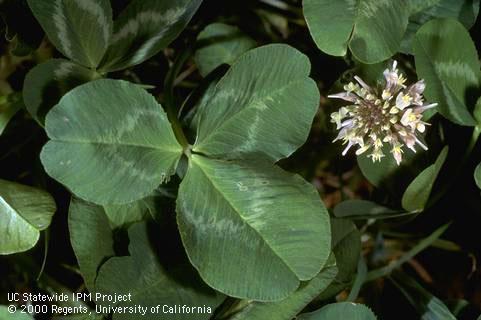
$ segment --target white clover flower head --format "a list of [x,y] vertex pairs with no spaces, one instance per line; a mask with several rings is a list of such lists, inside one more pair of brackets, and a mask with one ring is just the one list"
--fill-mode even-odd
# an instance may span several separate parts
[[416,153],[415,144],[426,150],[428,149],[419,139],[418,134],[424,132],[428,123],[422,121],[423,111],[435,107],[437,103],[429,104],[424,104],[423,93],[426,84],[421,80],[409,86],[405,86],[406,78],[397,70],[397,62],[394,61],[391,68],[384,71],[386,83],[384,88],[373,88],[369,86],[360,78],[355,76],[356,83],[351,82],[343,87],[345,91],[327,97],[342,99],[353,104],[344,106],[331,114],[331,122],[336,123],[336,129],[340,130],[338,135],[333,142],[340,140],[347,145],[341,154],[345,155],[351,147],[358,146],[355,155],[359,155],[370,150],[372,151],[368,156],[373,162],[380,161],[385,156],[382,151],[385,142],[391,146],[390,152],[398,165],[401,163],[404,146]]

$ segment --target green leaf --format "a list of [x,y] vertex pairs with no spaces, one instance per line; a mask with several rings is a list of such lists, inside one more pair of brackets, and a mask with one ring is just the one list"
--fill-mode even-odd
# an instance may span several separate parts
[[78,262],[87,289],[91,292],[95,292],[95,282],[99,267],[109,258],[115,255],[114,249],[113,234],[109,225],[109,221],[102,207],[92,204],[86,202],[76,198],[72,198],[69,209],[69,214],[68,221],[71,244]]
[[14,313],[13,314],[8,311],[8,306],[0,305],[0,319],[5,320],[33,320],[32,316],[26,313],[22,313],[19,309]]
[[199,109],[200,117],[197,140],[192,150],[216,157],[243,159],[265,157],[275,161],[288,156],[303,144],[307,138],[319,104],[319,92],[315,82],[309,78],[310,64],[307,57],[292,47],[281,44],[273,44],[250,50],[238,59],[216,86],[216,91],[205,108]]
[[148,217],[157,217],[156,199],[156,195],[151,195],[144,198],[133,202],[120,205],[105,205],[104,210],[109,220],[112,227],[117,228],[130,225],[130,224],[141,221]]
[[359,259],[357,269],[357,273],[353,284],[351,290],[347,299],[347,301],[354,301],[356,300],[363,285],[366,279],[367,275],[367,265],[365,260],[363,256],[361,255]]
[[418,311],[421,315],[421,320],[456,320],[456,318],[444,303],[425,289],[414,279],[401,272],[398,272],[393,274],[390,278],[393,282],[396,285],[409,301]]
[[28,0],[29,6],[50,40],[60,52],[70,59],[87,67],[93,68],[97,67],[107,49],[110,39],[112,31],[112,12],[109,0]]
[[202,278],[212,287],[231,296],[261,301],[275,301],[285,298],[299,287],[299,280],[309,280],[317,274],[325,263],[330,253],[330,230],[327,212],[314,188],[297,175],[288,173],[266,162],[259,160],[255,162],[245,161],[240,162],[215,160],[193,155],[186,175],[181,184],[177,201],[178,223],[183,242],[191,262],[199,271]]
[[481,189],[481,163],[479,164],[478,164],[475,170],[474,174],[474,178],[477,186]]
[[346,56],[348,46],[356,58],[365,63],[376,63],[387,59],[397,52],[408,23],[409,10],[407,0],[388,1],[370,0],[303,0],[303,12],[312,37],[319,48],[328,54],[336,56]]
[[241,311],[233,316],[230,320],[263,320],[267,319],[286,320],[291,320],[306,306],[326,288],[334,279],[337,273],[337,269],[334,256],[332,254],[331,257],[319,274],[308,282],[302,283],[298,290],[291,294],[285,299],[278,302],[267,303],[259,302],[252,302]]
[[7,126],[11,119],[23,106],[23,102],[19,94],[12,94],[8,96],[0,97],[0,136]]
[[325,291],[320,294],[319,299],[324,300],[333,296],[351,284],[354,275],[356,271],[361,251],[361,234],[352,221],[345,219],[339,219],[335,218],[331,219],[332,237],[332,246],[336,259],[336,263],[338,268],[338,272],[334,280]]
[[[210,319],[215,308],[220,304],[224,297],[202,283],[199,277],[185,259],[179,261],[173,256],[162,257],[157,254],[158,244],[151,243],[152,231],[157,236],[158,228],[150,230],[146,223],[132,225],[129,230],[129,237],[130,241],[129,248],[130,256],[110,258],[101,268],[96,283],[99,292],[106,294],[131,294],[130,301],[116,302],[115,307],[126,307],[140,305],[149,310],[142,319],[177,319],[186,320],[191,319],[195,320]],[[190,308],[201,307],[203,311],[210,307],[211,312],[167,313],[161,309],[165,305],[173,307],[174,306],[184,305]],[[132,319],[132,314],[114,313],[113,320]],[[160,304],[161,310],[157,313],[152,313],[149,308],[156,307]],[[109,302],[102,302],[101,306],[108,306]]]
[[462,0],[458,1],[446,0],[410,0],[410,12],[409,23],[405,34],[401,44],[401,50],[405,53],[412,53],[412,41],[418,29],[425,23],[430,20],[438,18],[453,18],[459,20],[468,30],[475,22],[479,12],[479,0]]
[[0,254],[9,254],[26,251],[32,248],[37,242],[40,235],[40,231],[45,230],[50,224],[52,217],[56,210],[56,205],[52,197],[45,191],[35,188],[0,179],[0,214],[2,222],[0,225]]
[[423,211],[428,200],[433,186],[441,168],[446,159],[449,147],[445,146],[438,156],[434,164],[431,165],[422,171],[409,185],[405,191],[402,198],[402,205],[405,210],[413,212],[418,212]]
[[460,125],[472,126],[476,124],[468,109],[468,101],[467,97],[470,91],[479,89],[481,76],[480,65],[476,48],[468,32],[461,23],[452,19],[438,19],[430,21],[418,30],[413,42],[413,48],[418,76],[426,80],[426,86],[425,95],[428,101],[439,103],[437,109],[446,118]]
[[420,154],[420,152],[416,153],[412,152],[411,150],[407,150],[403,155],[403,160],[400,165],[397,165],[393,157],[391,156],[390,149],[385,145],[383,148],[383,153],[387,155],[379,162],[374,162],[368,157],[366,153],[357,156],[357,162],[360,169],[365,178],[376,187],[379,187],[386,184],[387,180],[395,174],[399,170],[409,167],[409,163],[415,158],[415,156]]
[[316,311],[309,313],[302,314],[296,319],[303,320],[338,320],[342,319],[357,320],[375,320],[377,319],[374,313],[366,306],[361,304],[357,304],[349,302],[340,302],[327,305]]
[[135,84],[124,81],[102,79],[85,84],[74,89],[65,95],[46,117],[46,130],[50,140],[44,147],[41,154],[41,160],[48,174],[71,189],[72,192],[81,198],[99,204],[121,204],[131,202],[147,196],[160,184],[174,174],[177,163],[182,153],[182,148],[176,140],[165,113],[152,96]]
[[380,219],[393,218],[408,215],[412,213],[406,212],[392,209],[385,207],[373,202],[365,200],[347,200],[338,204],[334,209],[333,214],[338,218],[363,219]]
[[186,26],[203,1],[201,0],[132,0],[126,8],[115,21],[114,28],[114,32],[111,38],[110,45],[101,65],[102,70],[109,71],[119,70],[139,64],[150,58],[169,45],[180,33]]
[[25,78],[23,88],[23,98],[27,109],[34,119],[43,123],[46,114],[60,99],[68,91],[80,85],[93,79],[96,76],[94,72],[77,64],[64,59],[51,59],[36,66],[28,72]]
[[203,31],[199,33],[197,40],[199,48],[197,50],[195,54],[195,60],[201,75],[205,76],[220,65],[225,64],[231,65],[238,57],[256,45],[255,41],[241,32],[240,28],[221,23],[212,23],[206,27]]

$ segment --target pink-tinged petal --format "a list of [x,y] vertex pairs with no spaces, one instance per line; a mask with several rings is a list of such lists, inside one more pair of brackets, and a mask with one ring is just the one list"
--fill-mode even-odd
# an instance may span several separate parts
[[423,79],[417,82],[409,87],[408,89],[408,93],[411,95],[417,94],[421,95],[424,92],[425,88],[425,84]]

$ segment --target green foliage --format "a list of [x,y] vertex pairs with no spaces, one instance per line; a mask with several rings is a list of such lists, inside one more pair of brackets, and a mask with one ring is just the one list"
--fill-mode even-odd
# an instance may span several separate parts
[[405,191],[402,198],[402,205],[405,210],[410,211],[423,211],[428,200],[435,181],[446,159],[448,152],[448,147],[443,148],[443,149],[434,163],[422,171],[410,184]]
[[203,0],[133,0],[129,4],[114,22],[114,29],[111,37],[110,44],[101,64],[101,70],[106,71],[112,71],[126,68],[141,63],[153,56],[168,45],[172,41],[176,38],[185,27],[199,7]]
[[52,197],[46,191],[4,180],[0,180],[0,212],[3,221],[0,225],[0,232],[3,236],[0,239],[0,254],[10,254],[25,251],[31,249],[37,242],[40,235],[40,231],[45,230],[50,224],[52,217],[56,210],[56,206]]
[[408,53],[412,53],[412,41],[415,34],[420,27],[429,20],[439,18],[450,18],[457,19],[468,29],[472,27],[475,22],[479,12],[480,0],[462,0],[458,1],[446,0],[409,0],[410,13],[409,22],[401,47],[401,51]]
[[[288,173],[265,162],[232,161],[214,160],[199,156],[193,155],[186,175],[180,187],[177,203],[179,229],[190,260],[199,271],[204,280],[214,288],[231,296],[262,301],[273,301],[283,299],[299,287],[299,280],[309,280],[317,274],[328,258],[330,245],[330,232],[327,212],[318,198],[316,191],[300,177]],[[226,251],[232,254],[229,260],[223,259]],[[293,239],[287,243],[282,239]],[[219,261],[215,265],[209,261]],[[277,281],[282,276],[283,282]]]
[[287,157],[304,143],[309,133],[309,129],[318,107],[319,93],[314,81],[309,78],[310,64],[306,56],[293,48],[286,45],[275,44],[254,49],[241,56],[217,84],[213,95],[208,101],[205,108],[200,109],[200,120],[196,141],[193,147],[194,151],[214,157],[241,159],[250,159],[258,157],[265,157],[274,161]]
[[92,68],[97,67],[104,54],[108,47],[112,30],[112,13],[109,0],[92,1],[88,0],[80,1],[76,0],[72,1],[63,0],[59,1],[51,0],[40,1],[28,0],[29,5],[32,11],[51,41],[60,52],[72,60],[84,66]]
[[471,126],[475,125],[475,121],[469,111],[470,107],[468,98],[472,91],[480,90],[481,74],[477,51],[473,42],[468,33],[462,24],[452,19],[437,19],[430,21],[418,30],[413,41],[413,49],[415,57],[417,70],[420,78],[424,78],[430,85],[426,89],[425,96],[432,101],[436,101],[440,104],[437,109],[443,116],[457,124]]
[[241,32],[237,27],[221,23],[214,23],[207,26],[197,37],[197,43],[199,47],[195,54],[195,60],[201,75],[205,76],[219,66],[225,63],[226,64],[232,65],[237,58],[244,53],[255,46],[255,41],[250,38]]
[[334,256],[331,256],[330,260],[326,264],[322,270],[314,278],[307,282],[302,283],[298,290],[297,290],[286,298],[278,302],[269,303],[257,302],[252,302],[231,318],[231,320],[262,320],[270,318],[274,318],[280,320],[290,320],[301,311],[304,307],[324,290],[325,290],[334,279],[337,273]]
[[376,219],[391,218],[402,216],[410,213],[408,213],[397,210],[394,210],[370,201],[364,200],[347,200],[338,204],[334,209],[334,215],[338,218],[363,219],[368,219],[372,218]]
[[[462,319],[473,308],[476,292],[461,291],[475,279],[464,265],[479,258],[481,247],[474,241],[480,220],[481,158],[478,139],[481,133],[481,67],[477,51],[479,30],[467,30],[478,25],[479,0],[275,0],[222,2],[195,0],[4,0],[0,4],[5,36],[0,62],[0,319],[32,319],[31,315],[8,312],[9,303],[19,308],[24,301],[8,301],[6,292],[20,291],[30,293],[128,295],[128,301],[107,301],[95,295],[88,301],[27,302],[32,306],[58,305],[85,308],[87,313],[36,313],[34,317],[71,320],[132,319],[278,320],[389,319],[394,315],[408,319]],[[466,300],[445,303],[426,290],[426,281],[443,296],[460,295]],[[399,291],[408,299],[393,301],[392,289]],[[344,159],[332,139],[345,143]],[[143,316],[128,311],[135,307],[147,310]],[[462,282],[453,289],[448,275]],[[347,100],[337,106],[330,97]],[[366,152],[352,152],[353,144]],[[385,301],[397,308],[384,308]]]
[[46,130],[51,141],[47,143],[42,151],[41,158],[47,172],[72,190],[74,194],[86,200],[99,204],[119,204],[132,202],[148,195],[160,184],[174,174],[177,163],[182,153],[182,148],[177,142],[166,116],[161,107],[152,96],[136,85],[124,81],[110,80],[98,80],[76,88],[64,96],[56,107],[49,112],[46,119]]
[[361,235],[355,224],[351,221],[346,219],[331,219],[332,237],[332,249],[335,256],[338,272],[334,280],[326,290],[320,294],[319,298],[325,300],[335,295],[349,285],[353,279],[353,275],[356,270],[361,251],[361,243],[360,239]]
[[365,153],[357,156],[357,162],[359,167],[366,179],[376,187],[380,187],[386,183],[396,172],[398,172],[404,168],[408,167],[410,162],[415,158],[416,154],[410,150],[409,150],[403,154],[403,162],[399,165],[397,165],[395,159],[388,154],[391,151],[385,146],[383,149],[383,153],[389,155],[383,158],[383,160],[379,163],[374,163]]
[[51,59],[34,67],[25,77],[23,96],[27,109],[35,119],[43,123],[46,114],[52,106],[56,104],[64,94],[81,84],[85,83],[91,80],[96,76],[94,72],[82,66],[65,59]]
[[109,225],[109,221],[103,208],[83,201],[73,197],[70,204],[68,221],[70,234],[70,241],[75,254],[83,277],[87,288],[92,292],[96,292],[95,287],[95,282],[99,267],[109,258],[115,255],[114,249],[113,232]]
[[303,0],[304,14],[312,36],[318,47],[325,52],[332,55],[341,56],[345,55],[348,47],[356,58],[365,63],[376,63],[387,59],[396,53],[407,27],[409,13],[407,0],[394,1],[362,0],[351,1],[347,0]]
[[341,319],[364,320],[375,320],[377,319],[373,312],[367,307],[365,305],[346,302],[341,302],[327,305],[317,311],[307,314],[303,314],[298,317],[299,320],[332,320]]
[[[205,306],[214,310],[224,297],[203,284],[187,261],[179,260],[171,256],[168,261],[159,259],[156,252],[156,247],[149,241],[152,235],[146,223],[134,224],[129,229],[129,235],[130,243],[129,248],[130,256],[124,257],[114,257],[108,260],[101,268],[95,285],[102,294],[127,294],[132,293],[130,301],[111,304],[119,307],[129,305],[141,305],[145,307],[156,307],[161,300],[163,304],[171,306],[182,304],[190,306]],[[145,319],[210,319],[211,313],[175,314],[156,314],[148,313]],[[131,319],[131,314],[115,314],[113,319]],[[108,306],[110,303],[98,302],[103,306]]]

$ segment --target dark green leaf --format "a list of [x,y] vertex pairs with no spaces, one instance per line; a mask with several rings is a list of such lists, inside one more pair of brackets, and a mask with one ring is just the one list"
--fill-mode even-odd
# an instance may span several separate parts
[[330,231],[328,215],[315,189],[297,175],[290,174],[266,162],[261,161],[251,162],[247,161],[235,162],[212,160],[196,155],[192,155],[187,174],[181,184],[177,201],[178,223],[183,242],[192,263],[199,271],[202,278],[212,287],[231,296],[261,301],[275,301],[285,298],[299,287],[300,280],[309,280],[317,274],[325,263],[330,253]]
[[88,203],[79,199],[72,198],[69,210],[69,218],[68,220],[71,244],[77,258],[81,273],[84,279],[86,286],[90,292],[95,292],[95,281],[99,267],[109,258],[115,255],[112,230],[109,225],[109,221],[102,207]]
[[209,25],[201,32],[197,38],[198,45],[199,47],[195,54],[195,60],[201,74],[201,75],[205,76],[222,64],[232,64],[241,54],[256,46],[256,42],[244,34],[236,27],[221,23],[214,23]]
[[380,219],[393,218],[411,214],[410,212],[406,212],[392,209],[385,207],[373,202],[365,200],[347,200],[338,204],[334,209],[334,215],[338,218],[363,219]]
[[337,294],[337,293],[351,284],[354,275],[356,271],[361,251],[361,235],[354,223],[346,219],[331,219],[332,237],[332,246],[336,259],[336,264],[338,268],[338,273],[335,279],[329,286],[318,298],[322,300],[327,299]]
[[[107,294],[131,294],[131,300],[115,303],[116,307],[126,307],[139,305],[149,310],[141,319],[153,319],[157,320],[166,319],[197,320],[210,319],[214,310],[223,301],[223,296],[217,293],[202,283],[198,276],[186,260],[180,263],[170,256],[166,257],[158,256],[158,248],[150,240],[152,236],[146,223],[132,225],[129,230],[129,237],[130,241],[129,248],[130,256],[110,258],[101,268],[96,283],[97,289],[101,292]],[[182,305],[192,308],[199,307],[208,312],[172,313],[164,313],[162,309],[164,305],[172,307]],[[132,314],[123,314],[117,313],[113,315],[113,320],[132,319]],[[157,313],[151,312],[150,308],[160,305],[161,310]],[[98,303],[103,306],[109,306],[108,302]]]
[[418,212],[423,210],[429,198],[432,188],[442,166],[447,158],[448,148],[446,145],[438,156],[434,164],[431,165],[422,171],[410,184],[405,191],[402,198],[402,205],[405,210],[412,212]]
[[36,66],[28,72],[25,78],[23,89],[23,98],[27,109],[34,119],[43,123],[46,114],[60,99],[65,93],[81,84],[91,80],[97,75],[92,71],[77,64],[64,59],[51,59]]
[[274,161],[288,156],[303,144],[307,138],[319,101],[319,92],[315,82],[309,78],[310,64],[307,57],[292,47],[280,44],[275,44],[254,49],[241,56],[216,86],[216,90],[206,107],[201,109],[198,137],[193,150],[216,157],[243,159],[247,158],[266,157]]
[[137,200],[148,195],[160,184],[174,174],[177,163],[182,153],[182,148],[177,141],[164,111],[152,96],[135,84],[118,80],[97,80],[75,88],[62,98],[58,105],[49,112],[46,118],[46,130],[50,140],[44,147],[41,154],[41,160],[48,174],[71,189],[76,195],[86,200],[99,204],[122,204]]
[[364,63],[376,63],[387,59],[397,52],[408,23],[409,10],[407,0],[386,1],[372,0],[303,0],[304,14],[311,34],[318,47],[323,51],[331,55],[340,56],[346,55],[348,46],[354,56]]
[[[397,165],[395,159],[391,156],[387,156],[383,158],[381,162],[374,162],[368,157],[366,153],[357,156],[357,162],[360,169],[364,176],[371,183],[375,186],[379,187],[386,183],[389,178],[393,176],[396,172],[402,168],[408,167],[408,163],[413,160],[416,155],[417,154],[408,149],[403,155],[403,160],[400,165]],[[385,144],[383,151],[384,154],[390,155],[390,150]]]
[[30,7],[33,13],[56,48],[67,57],[87,67],[93,68],[97,67],[107,49],[110,39],[112,31],[112,13],[109,0],[27,0]]
[[291,320],[310,302],[322,292],[333,280],[337,273],[337,269],[334,256],[332,254],[331,257],[319,274],[308,282],[302,283],[298,290],[291,294],[285,299],[278,302],[267,303],[259,302],[252,302],[241,311],[233,316],[230,320],[263,320],[267,319],[286,320]]
[[479,12],[479,0],[462,0],[458,1],[446,0],[410,0],[410,12],[409,23],[401,45],[401,50],[405,53],[412,53],[412,41],[415,34],[420,27],[429,20],[439,18],[453,18],[458,20],[468,29],[474,24]]
[[0,225],[0,254],[9,254],[26,251],[32,248],[37,243],[41,231],[49,227],[52,217],[56,210],[56,205],[52,197],[45,191],[31,187],[0,179],[0,214],[2,221]]
[[356,320],[375,320],[377,319],[374,313],[366,306],[361,304],[357,304],[349,302],[340,302],[327,305],[320,309],[316,311],[309,313],[302,314],[296,319],[303,320],[339,320],[343,319]]
[[104,210],[109,220],[112,227],[117,228],[127,226],[133,223],[141,221],[148,217],[158,217],[156,201],[159,196],[155,190],[154,192],[155,193],[144,198],[130,203],[119,205],[105,205]]
[[481,76],[480,65],[476,48],[469,34],[462,24],[455,20],[446,18],[431,20],[419,29],[413,41],[413,48],[418,76],[426,80],[425,96],[429,101],[439,103],[438,110],[443,116],[455,123],[462,125],[472,126],[476,124],[468,109],[468,97],[471,91],[479,89]]
[[114,26],[114,32],[111,38],[110,45],[101,65],[102,70],[111,71],[122,69],[141,63],[150,58],[169,45],[180,33],[186,26],[203,1],[201,0],[132,0],[127,7],[116,20]]

